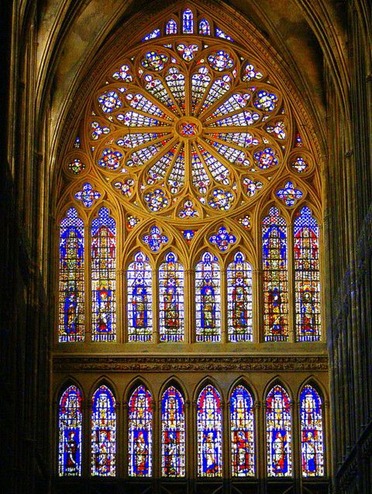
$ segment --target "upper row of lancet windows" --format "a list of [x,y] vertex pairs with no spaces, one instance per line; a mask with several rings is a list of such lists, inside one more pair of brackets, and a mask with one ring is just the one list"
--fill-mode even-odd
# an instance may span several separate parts
[[[191,320],[195,319],[195,342],[220,342],[223,321],[227,320],[227,340],[231,342],[253,341],[253,298],[255,291],[252,268],[239,244],[233,247],[236,242],[235,231],[230,231],[222,225],[208,240],[210,245],[205,247],[194,262],[192,271],[188,273],[176,252],[166,247],[169,239],[158,226],[152,226],[147,233],[136,236],[144,248],[138,246],[123,260],[117,254],[117,233],[116,222],[107,207],[102,207],[91,221],[88,235],[83,221],[75,208],[70,208],[60,224],[59,270],[59,342],[84,341],[86,321],[91,320],[92,341],[116,341],[117,327],[117,301],[125,308],[128,341],[135,342],[153,341],[153,325],[157,321],[160,342],[182,342]],[[301,207],[293,221],[290,236],[288,225],[278,208],[272,206],[261,222],[262,284],[263,332],[265,341],[289,341],[291,318],[295,318],[296,341],[318,341],[321,335],[320,312],[319,224],[308,206]],[[117,290],[117,262],[125,262],[124,285]],[[164,252],[161,261],[155,269],[145,251],[155,256]],[[222,265],[221,258],[230,251],[233,255]],[[187,316],[191,299],[193,316]],[[90,302],[86,300],[91,292]]]
[[205,16],[198,16],[198,20],[193,11],[189,8],[182,11],[181,16],[181,20],[178,20],[177,16],[175,15],[166,22],[164,29],[156,28],[143,37],[142,41],[149,41],[160,37],[163,35],[167,36],[170,35],[184,34],[188,35],[196,34],[204,36],[209,36],[213,34],[218,38],[219,38],[233,42],[233,39],[217,26],[214,26],[214,23]]

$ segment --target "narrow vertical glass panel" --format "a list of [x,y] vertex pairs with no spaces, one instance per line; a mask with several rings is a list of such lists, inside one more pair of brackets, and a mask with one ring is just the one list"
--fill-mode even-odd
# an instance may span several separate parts
[[210,25],[208,21],[204,18],[200,20],[199,25],[199,34],[202,35],[210,35],[211,33]]
[[80,390],[75,386],[71,384],[63,393],[59,401],[58,424],[59,433],[58,450],[58,472],[59,476],[81,476],[82,459],[81,455],[82,449],[82,398]]
[[91,231],[91,269],[92,291],[92,337],[93,341],[114,341],[116,338],[116,224],[114,219],[110,216],[109,211],[106,207],[102,207],[98,213],[98,217],[92,220]]
[[227,266],[227,285],[228,307],[228,339],[233,342],[246,341],[252,341],[253,337],[252,332],[252,269],[250,264],[245,261],[245,257],[243,253],[237,252],[234,257],[233,261]]
[[263,274],[264,310],[264,335],[265,341],[286,341],[288,338],[288,281],[287,258],[287,228],[285,220],[279,213],[279,211],[276,207],[272,207],[269,211],[269,215],[264,218],[262,224],[262,240]]
[[152,474],[152,434],[153,420],[152,397],[149,391],[143,385],[139,385],[134,391],[130,398],[128,406],[128,459],[129,475],[135,477],[150,477]]
[[253,405],[253,399],[249,391],[242,385],[237,385],[231,393],[230,402],[230,419],[231,441],[231,446],[232,476],[238,477],[255,476],[255,431]]
[[83,341],[85,336],[84,291],[84,224],[75,208],[69,208],[64,219],[60,223],[59,266],[59,342],[72,342]]
[[317,221],[313,216],[309,207],[303,207],[294,221],[294,253],[295,287],[296,333],[296,341],[318,341],[321,335],[320,306],[320,280],[319,257],[319,229]]
[[146,256],[142,252],[138,252],[134,257],[134,261],[128,267],[127,273],[128,315],[128,333],[129,341],[150,341],[152,338],[152,276],[151,267]]
[[323,430],[322,401],[320,395],[314,387],[310,385],[305,385],[302,390],[300,397],[300,412],[301,434],[301,457],[302,473],[303,477],[307,477],[324,476],[324,449]]
[[173,252],[169,252],[165,257],[164,261],[159,268],[159,312],[160,334],[160,341],[184,341],[184,270],[182,264],[178,262],[178,258]]
[[220,313],[220,268],[218,262],[218,258],[207,251],[202,256],[200,262],[196,264],[195,275],[195,288],[196,310],[196,341],[201,342],[213,341],[217,342],[221,340]]
[[170,19],[166,24],[165,33],[167,35],[177,34],[178,28],[177,23],[174,19]]
[[212,385],[208,385],[200,392],[197,402],[197,453],[198,475],[202,477],[221,477],[222,473],[222,420],[221,397],[218,391]]
[[192,34],[194,30],[193,12],[189,9],[186,9],[183,13],[182,21],[183,31],[184,34]]
[[162,449],[162,477],[185,477],[185,404],[183,396],[174,386],[171,386],[163,393],[161,405]]
[[91,434],[91,474],[94,476],[115,476],[116,472],[116,402],[113,394],[109,388],[102,384],[95,392],[92,399]]
[[290,400],[288,394],[280,385],[276,385],[268,394],[266,402],[266,425],[267,447],[267,472],[269,477],[287,477],[292,475],[292,426],[291,419]]

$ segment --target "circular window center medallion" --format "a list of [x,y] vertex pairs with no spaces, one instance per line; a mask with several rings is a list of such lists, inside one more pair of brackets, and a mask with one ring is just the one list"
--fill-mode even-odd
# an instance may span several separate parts
[[201,134],[202,127],[200,122],[198,119],[191,117],[185,117],[178,120],[176,124],[176,131],[180,136],[184,138],[191,139],[196,137]]

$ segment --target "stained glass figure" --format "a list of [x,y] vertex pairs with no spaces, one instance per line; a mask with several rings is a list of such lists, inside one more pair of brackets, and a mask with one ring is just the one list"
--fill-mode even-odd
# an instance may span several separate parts
[[266,401],[266,426],[267,448],[267,473],[269,477],[287,477],[292,476],[292,433],[291,410],[290,398],[282,386],[276,384],[268,394]]
[[178,28],[177,23],[174,19],[170,19],[166,24],[165,33],[167,35],[177,34]]
[[81,392],[78,387],[71,385],[63,392],[59,402],[58,421],[59,436],[58,443],[58,472],[59,476],[81,476],[82,460],[82,397]]
[[184,269],[182,265],[178,260],[177,255],[170,251],[165,257],[164,261],[159,268],[159,321],[160,341],[184,341]]
[[59,342],[72,342],[84,340],[84,326],[85,322],[84,313],[84,224],[75,208],[69,208],[65,218],[61,220],[60,227],[59,262]]
[[286,341],[288,338],[288,281],[287,258],[287,228],[285,219],[281,216],[279,211],[275,206],[269,209],[269,215],[264,218],[262,224],[262,240],[263,274],[264,310],[264,335],[265,341]]
[[99,210],[97,218],[92,220],[91,231],[91,272],[92,294],[92,341],[114,341],[116,338],[116,221],[110,216],[110,212],[105,206]]
[[91,432],[91,474],[94,476],[102,476],[107,477],[116,475],[116,401],[114,396],[110,389],[105,385],[101,385],[95,392],[92,399]]
[[253,317],[252,312],[252,269],[250,264],[246,261],[243,252],[237,252],[234,256],[233,262],[230,263],[227,268],[227,292],[228,336],[229,341],[235,342],[244,341],[252,341],[253,337],[252,322]]
[[217,389],[208,384],[200,393],[197,402],[197,468],[198,476],[205,477],[222,477],[222,420],[221,397]]
[[222,226],[221,226],[216,234],[214,234],[209,237],[209,241],[211,244],[215,244],[219,249],[219,250],[223,252],[227,250],[230,246],[236,242],[236,237],[232,234],[227,231],[226,227]]
[[82,202],[85,207],[90,208],[94,203],[97,200],[101,197],[101,195],[98,191],[94,190],[93,186],[88,182],[87,182],[82,185],[82,190],[75,193],[75,198],[80,201],[82,201]]
[[128,458],[129,476],[136,477],[150,477],[152,474],[152,454],[153,406],[151,393],[142,384],[134,390],[129,400],[128,407]]
[[190,9],[186,9],[183,13],[182,19],[183,33],[186,34],[193,34],[194,30],[194,18],[193,13]]
[[319,227],[316,219],[312,214],[310,209],[305,205],[300,211],[294,221],[294,229],[293,229],[294,241],[295,294],[296,328],[296,339],[299,341],[319,341],[321,334],[320,293],[319,239]]
[[209,341],[220,341],[221,336],[220,295],[220,269],[217,257],[208,252],[205,252],[196,266],[195,271],[195,288],[196,310],[196,341],[204,342]]
[[312,385],[305,385],[301,391],[300,400],[301,445],[301,464],[303,477],[315,477],[324,476],[324,449],[323,428],[322,401],[318,392]]
[[150,341],[152,338],[152,273],[148,258],[142,252],[138,252],[134,257],[134,261],[128,266],[127,275],[127,290],[128,302],[127,306],[128,314],[128,331],[129,341]]
[[163,477],[185,477],[185,453],[186,431],[185,406],[184,396],[173,386],[171,386],[162,394],[161,409],[161,431],[162,435],[161,440],[162,441],[161,448],[162,453],[161,468]]
[[253,399],[251,393],[242,385],[238,385],[233,390],[230,397],[230,419],[231,441],[231,456],[232,476],[235,477],[255,476],[255,429],[253,405]]
[[207,35],[209,36],[211,34],[211,30],[209,22],[204,18],[199,21],[199,34],[203,35]]

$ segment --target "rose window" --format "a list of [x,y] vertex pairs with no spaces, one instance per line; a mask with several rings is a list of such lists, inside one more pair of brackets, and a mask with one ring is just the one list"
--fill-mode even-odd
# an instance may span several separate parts
[[[174,35],[166,38],[167,43],[152,39],[129,52],[120,65],[114,66],[107,76],[106,84],[97,91],[90,126],[91,151],[96,170],[104,176],[105,182],[133,213],[139,208],[144,213],[162,215],[177,221],[201,221],[211,213],[232,214],[258,198],[266,190],[268,182],[283,168],[291,137],[286,113],[280,93],[273,85],[259,63],[232,41],[198,36],[187,37]],[[185,207],[196,213],[185,214]]]

